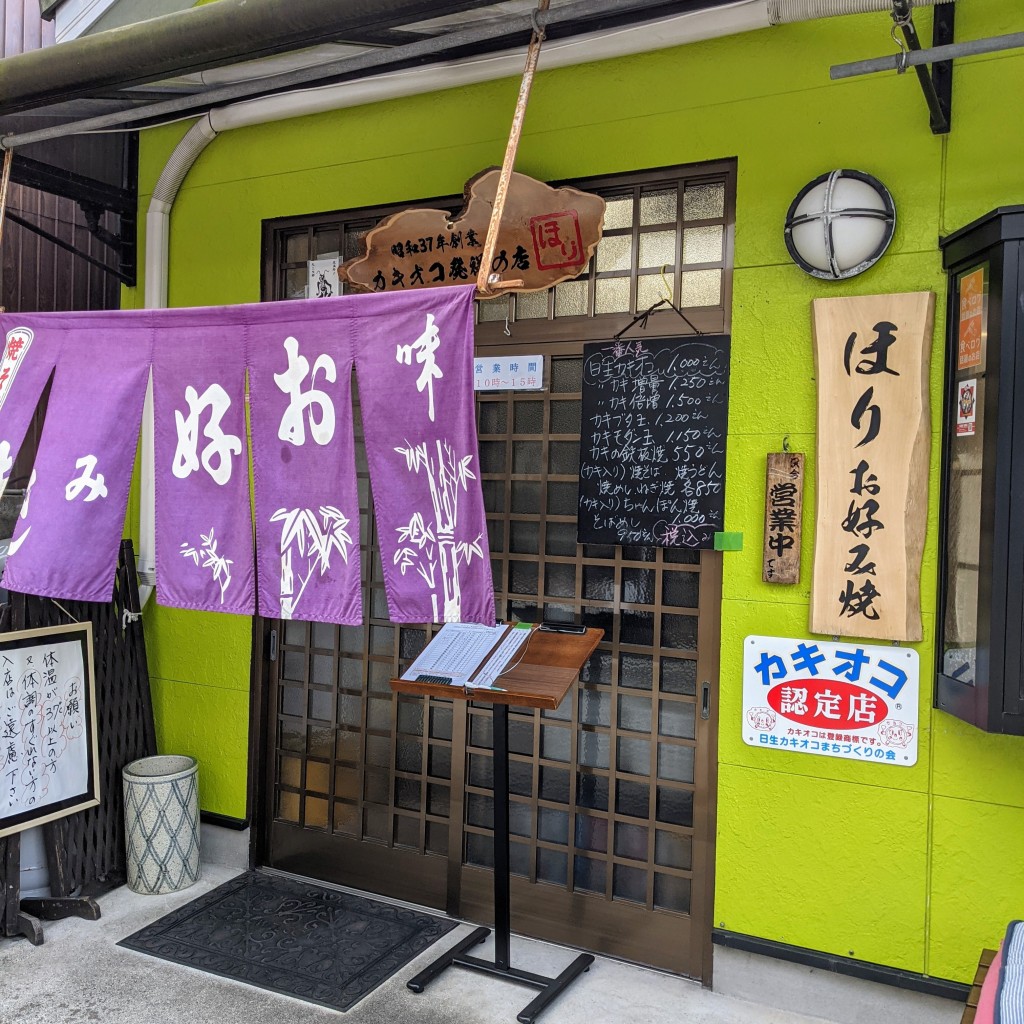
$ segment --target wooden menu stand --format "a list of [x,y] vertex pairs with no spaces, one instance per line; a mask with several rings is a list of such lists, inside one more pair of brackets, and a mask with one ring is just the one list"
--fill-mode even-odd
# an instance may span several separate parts
[[393,691],[491,703],[493,722],[495,960],[469,955],[468,950],[485,940],[492,930],[480,926],[410,980],[407,987],[418,994],[449,966],[459,966],[537,988],[541,991],[516,1017],[521,1024],[531,1024],[595,959],[593,955],[583,953],[556,977],[550,978],[514,968],[510,961],[510,923],[509,786],[508,706],[556,710],[571,689],[581,669],[604,635],[602,629],[588,629],[582,634],[549,632],[533,629],[523,655],[515,667],[497,679],[495,689],[467,689],[451,685],[396,679],[390,680]]

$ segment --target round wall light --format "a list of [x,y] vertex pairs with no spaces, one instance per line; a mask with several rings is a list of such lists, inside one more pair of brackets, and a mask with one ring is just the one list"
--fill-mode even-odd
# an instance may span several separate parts
[[869,174],[849,169],[840,169],[822,175],[807,184],[798,194],[789,208],[785,225],[785,241],[791,257],[804,271],[817,278],[839,280],[855,276],[866,270],[878,260],[891,242],[895,227],[895,209],[891,195],[881,182]]

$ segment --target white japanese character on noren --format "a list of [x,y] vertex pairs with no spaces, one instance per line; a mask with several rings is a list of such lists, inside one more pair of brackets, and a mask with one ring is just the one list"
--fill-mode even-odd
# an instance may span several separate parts
[[[309,372],[309,361],[298,353],[298,341],[293,337],[289,337],[283,342],[288,358],[288,367],[284,373],[273,375],[278,388],[289,397],[289,405],[281,420],[278,433],[280,439],[297,446],[303,445],[306,439],[303,412],[308,410],[310,432],[316,444],[323,446],[330,442],[335,432],[335,408],[330,396],[314,386],[318,371],[322,372],[327,382],[334,383],[337,378],[336,364],[330,356],[322,353],[315,361],[308,391],[304,394],[301,387]],[[321,415],[319,421],[313,417],[313,405],[319,405]]]
[[87,486],[90,491],[83,500],[90,502],[98,498],[106,498],[108,493],[103,474],[92,475],[96,469],[98,460],[96,456],[89,454],[77,460],[75,466],[82,471],[81,475],[72,479],[66,486],[65,493],[66,501],[74,501]]
[[435,420],[433,388],[433,379],[441,379],[444,375],[434,359],[434,354],[440,346],[439,329],[436,325],[434,316],[428,312],[426,316],[426,325],[422,334],[410,345],[397,344],[396,360],[399,364],[412,365],[412,352],[416,350],[416,361],[424,365],[416,384],[417,390],[421,392],[426,388],[428,392],[428,414],[431,421]]
[[206,408],[210,407],[210,419],[202,433],[211,441],[202,451],[201,463],[216,484],[224,486],[230,479],[232,470],[231,456],[241,454],[242,444],[238,436],[224,432],[219,424],[231,405],[230,397],[219,384],[211,384],[200,397],[193,386],[186,387],[185,396],[189,409],[187,418],[175,409],[175,416],[178,441],[172,465],[172,473],[181,480],[200,469],[200,457],[198,453],[200,415]]

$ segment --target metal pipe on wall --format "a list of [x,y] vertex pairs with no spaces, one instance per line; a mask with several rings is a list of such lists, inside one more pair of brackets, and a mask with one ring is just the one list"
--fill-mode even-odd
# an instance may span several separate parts
[[1024,31],[988,38],[910,51],[905,54],[893,54],[882,57],[833,66],[830,70],[830,76],[834,81],[884,71],[893,71],[945,61],[957,58],[997,52],[1024,47]]

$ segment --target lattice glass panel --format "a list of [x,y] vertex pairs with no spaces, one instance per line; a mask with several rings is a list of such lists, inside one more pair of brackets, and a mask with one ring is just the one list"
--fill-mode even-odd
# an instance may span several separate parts
[[[528,321],[593,318],[644,311],[664,297],[685,307],[718,306],[721,302],[723,279],[720,271],[708,276],[680,275],[680,265],[706,268],[710,264],[725,268],[727,215],[725,173],[721,181],[691,181],[684,175],[649,184],[634,185],[626,195],[615,185],[591,187],[606,198],[603,234],[590,265],[574,280],[565,282],[546,293],[518,294],[511,303],[505,296],[478,302],[477,323]],[[651,274],[652,270],[667,274],[666,282]]]
[[685,221],[720,218],[724,216],[725,202],[725,186],[721,182],[712,184],[687,185],[684,192],[683,212]]
[[588,289],[586,281],[574,280],[555,286],[555,296],[554,311],[556,317],[583,316],[587,315],[588,309]]
[[681,288],[680,292],[682,305],[686,307],[695,306],[711,306],[718,305],[721,300],[722,274],[721,270],[703,270],[683,273],[681,279]]
[[639,267],[643,269],[651,268],[672,267],[675,261],[676,237],[676,231],[656,231],[641,233],[639,244]]
[[[700,562],[673,562],[659,549],[602,548],[576,545],[576,503],[582,358],[571,356],[553,359],[550,391],[543,396],[485,395],[480,397],[480,423],[512,422],[510,472],[484,473],[485,482],[510,490],[512,511],[489,513],[495,536],[509,528],[509,551],[492,547],[492,557],[509,583],[497,591],[499,616],[600,623],[606,630],[605,641],[583,669],[579,686],[557,711],[509,716],[515,859],[519,872],[565,889],[665,911],[688,912],[695,763],[695,676],[696,610],[700,593]],[[470,785],[466,812],[465,863],[477,866],[492,866],[491,832],[490,709],[482,703],[471,707],[466,770]]]
[[631,228],[634,217],[634,197],[630,195],[625,197],[615,198],[607,198],[604,222],[604,230],[609,231],[618,229]]
[[631,235],[610,235],[603,238],[598,247],[595,264],[598,274],[611,271],[624,271],[630,269],[632,260],[632,240]]
[[668,223],[675,223],[677,219],[677,187],[668,189],[643,190],[640,195],[640,224],[644,226]]
[[595,312],[599,314],[609,314],[628,311],[630,307],[630,282],[628,278],[607,278],[597,280],[596,285]]
[[683,233],[683,263],[688,264],[718,262],[723,258],[724,234],[724,228],[720,225],[686,228]]

